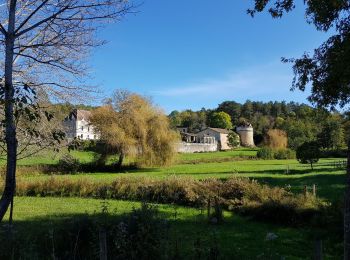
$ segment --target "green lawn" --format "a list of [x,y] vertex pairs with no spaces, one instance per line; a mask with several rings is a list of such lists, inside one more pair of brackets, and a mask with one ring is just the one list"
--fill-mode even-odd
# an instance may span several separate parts
[[[229,213],[225,213],[225,222],[221,225],[209,225],[204,214],[197,209],[181,207],[175,208],[169,205],[159,205],[159,209],[164,216],[170,221],[170,232],[173,238],[177,238],[182,256],[187,259],[193,257],[193,244],[199,237],[202,242],[203,246],[209,247],[211,242],[216,236],[219,246],[219,250],[221,258],[228,259],[255,259],[263,254],[265,255],[265,259],[280,259],[280,257],[274,257],[278,254],[286,259],[309,259],[312,254],[313,242],[311,238],[312,234],[309,230],[305,229],[288,228],[270,224],[259,223],[245,219]],[[29,232],[34,236],[36,231],[42,228],[56,228],[60,225],[64,225],[67,220],[75,216],[83,214],[89,214],[92,218],[96,213],[101,211],[101,200],[74,198],[36,198],[22,197],[15,199],[15,205],[14,218],[16,222],[16,234],[20,236],[23,231],[27,236]],[[130,212],[133,207],[139,207],[140,203],[136,202],[120,201],[108,200],[110,211],[117,215]],[[325,240],[325,252],[329,259],[335,259],[340,256],[334,255],[336,251],[341,245],[333,245],[330,238]],[[278,237],[275,241],[266,241],[265,238],[268,232],[274,232]],[[175,218],[175,209],[177,213]]]
[[[223,160],[232,158],[241,157],[256,156],[257,149],[253,148],[241,148],[231,151],[226,151],[207,153],[178,154],[176,157],[176,161],[180,163],[183,162],[187,162],[205,160]],[[69,152],[65,149],[63,149],[59,152],[47,151],[41,152],[34,156],[22,159],[18,161],[18,165],[23,165],[25,166],[41,164],[56,164],[63,155]],[[71,151],[68,153],[80,160],[80,162],[85,163],[90,162],[94,159],[95,155],[93,152]],[[4,164],[5,162],[3,159],[0,164]]]
[[[27,166],[43,164],[49,165],[53,164],[57,164],[59,160],[63,155],[68,153],[69,152],[65,149],[64,149],[59,152],[47,151],[45,151],[41,152],[32,157],[28,157],[18,160],[18,165],[23,166]],[[87,163],[92,161],[95,155],[93,152],[89,152],[71,151],[69,154],[79,159],[79,161],[83,163]],[[5,164],[5,160],[1,160],[0,165],[4,165]]]
[[[121,176],[135,176],[155,178],[165,178],[173,175],[182,176],[189,176],[200,179],[211,178],[218,178],[223,179],[235,176],[252,178],[264,183],[284,187],[290,184],[292,191],[299,192],[303,190],[305,185],[310,186],[314,184],[318,185],[318,192],[319,196],[332,200],[339,200],[342,196],[345,180],[345,171],[334,167],[333,163],[341,159],[321,159],[319,163],[315,165],[315,169],[312,172],[309,165],[304,165],[299,163],[295,160],[246,160],[222,162],[183,164],[176,164],[170,167],[160,168],[148,168],[135,170],[119,173],[83,173],[72,175],[59,175],[58,178],[71,178],[76,179],[85,178],[98,181],[111,181]],[[21,179],[33,181],[43,179],[50,178],[50,175],[31,175],[29,174],[21,177]],[[85,157],[92,156],[88,152]],[[289,167],[289,174],[285,173]],[[208,152],[205,156],[209,156]]]
[[[120,173],[83,173],[72,175],[59,175],[58,178],[67,178],[78,179],[85,178],[96,181],[110,182],[121,176],[146,176],[152,178],[165,178],[173,175],[182,176],[191,176],[198,179],[213,178],[225,179],[233,176],[246,177],[258,180],[259,182],[283,187],[289,185],[294,192],[301,192],[306,184],[310,186],[315,183],[318,187],[318,196],[333,201],[340,200],[344,191],[345,171],[334,167],[334,162],[342,159],[321,159],[319,163],[315,165],[315,170],[311,171],[310,166],[300,164],[295,160],[237,160],[236,157],[242,157],[243,152],[248,156],[254,156],[255,150],[246,149],[234,151],[210,153],[184,154],[178,156],[177,164],[164,168],[149,168],[127,171]],[[170,222],[173,235],[179,238],[179,246],[183,255],[190,259],[193,254],[193,243],[199,237],[208,247],[213,238],[213,233],[217,237],[223,258],[230,259],[255,259],[263,254],[263,259],[280,259],[280,257],[270,257],[278,253],[288,259],[309,259],[312,254],[313,242],[313,231],[306,228],[289,228],[250,220],[225,212],[225,224],[218,226],[209,225],[204,215],[197,209],[181,207],[177,208],[177,219],[173,217],[175,210],[172,205],[159,205],[159,209]],[[38,229],[62,225],[69,218],[86,213],[94,217],[101,209],[101,200],[76,198],[39,198],[17,197],[15,201],[15,208],[14,217],[18,234],[28,234],[35,235]],[[326,259],[340,259],[341,245],[333,241],[341,241],[328,232],[323,241]],[[20,161],[19,165],[55,164],[64,152],[55,155],[51,153],[43,154]],[[109,200],[110,209],[116,209],[116,214],[123,214],[140,205],[138,202]],[[33,174],[29,173],[19,176],[20,181],[35,181],[50,178],[50,174]],[[88,152],[75,152],[71,153],[82,162],[90,162],[95,154]],[[278,239],[272,242],[265,241],[266,234],[272,232],[278,235]]]

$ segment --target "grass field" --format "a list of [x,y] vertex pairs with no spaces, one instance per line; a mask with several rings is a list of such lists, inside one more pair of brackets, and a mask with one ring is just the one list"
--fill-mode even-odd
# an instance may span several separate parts
[[[205,214],[196,209],[181,207],[175,207],[168,205],[159,205],[159,210],[170,223],[170,231],[173,237],[178,239],[180,251],[183,257],[187,259],[193,257],[193,246],[198,237],[202,242],[203,246],[209,248],[215,236],[219,245],[220,254],[222,258],[229,259],[256,259],[259,255],[264,259],[280,259],[281,255],[288,259],[308,259],[312,254],[313,247],[312,232],[306,229],[302,229],[288,228],[270,224],[259,223],[245,219],[227,212],[225,214],[225,222],[221,225],[212,225],[208,224]],[[101,211],[101,200],[74,198],[16,198],[15,203],[16,206],[14,216],[16,222],[17,236],[24,232],[30,232],[35,238],[35,233],[40,229],[56,228],[72,218],[83,214],[87,214],[93,217],[96,213]],[[139,207],[140,203],[134,202],[109,200],[108,202],[110,210],[113,214],[118,215],[126,213],[131,211],[133,207]],[[329,240],[325,240],[325,255],[332,259],[337,258],[336,251],[342,245],[335,245]],[[266,241],[266,235],[271,232],[275,234],[279,237],[273,241]]]
[[[250,160],[246,159],[242,160],[235,160],[243,156],[254,156],[257,150],[251,149],[240,149],[235,151],[208,153],[182,154],[178,155],[178,162],[170,167],[156,168],[147,168],[124,171],[120,173],[80,173],[73,175],[59,175],[58,178],[71,178],[76,179],[85,178],[98,181],[112,181],[120,176],[135,176],[155,178],[165,178],[172,175],[181,176],[190,176],[198,179],[213,178],[226,179],[233,176],[244,177],[255,179],[262,183],[281,187],[290,186],[292,191],[297,192],[303,191],[305,185],[310,186],[316,184],[318,188],[318,195],[329,200],[333,201],[341,199],[344,190],[345,176],[345,171],[334,166],[334,163],[342,159],[338,158],[322,159],[315,165],[315,169],[312,172],[310,166],[301,164],[296,160]],[[71,153],[82,162],[88,162],[93,159],[94,154],[90,152],[81,152],[75,151]],[[45,157],[42,155],[21,161],[21,165],[29,165],[45,163]],[[20,178],[30,181],[49,178],[52,175],[39,175],[30,173]],[[54,156],[50,153],[49,157],[53,158],[49,163],[53,164],[57,162],[61,155]],[[225,160],[217,162],[224,157]],[[287,175],[287,169],[289,169],[289,173]]]
[[[63,150],[57,153],[58,152],[49,151],[41,152],[38,154],[34,156],[30,157],[28,157],[18,160],[18,165],[23,166],[39,165],[42,164],[46,165],[57,164],[59,160],[64,154],[68,153],[69,152],[64,149]],[[75,157],[80,159],[78,160],[83,163],[87,163],[92,161],[95,155],[93,152],[89,152],[71,151],[70,154]],[[0,160],[0,164],[4,165],[5,164],[5,160]]]
[[[176,160],[178,163],[189,162],[200,162],[201,160],[205,160],[210,161],[230,159],[239,157],[243,157],[256,156],[257,149],[247,148],[242,148],[237,150],[221,152],[203,153],[181,154],[176,155]],[[69,152],[63,149],[59,153],[55,152],[49,151],[42,152],[34,156],[22,159],[18,161],[18,165],[26,166],[30,165],[45,164],[56,164],[61,156]],[[95,155],[93,152],[69,151],[71,155],[77,158],[83,163],[91,162],[94,159]],[[4,164],[5,162],[3,159],[0,164]]]
[[[244,149],[234,151],[210,153],[186,154],[178,155],[177,161],[174,165],[164,168],[150,168],[111,173],[80,173],[72,175],[56,175],[57,178],[86,179],[97,181],[110,182],[121,176],[144,176],[152,178],[166,178],[173,175],[180,176],[190,176],[197,179],[214,178],[224,179],[234,176],[251,178],[266,184],[284,187],[289,185],[293,192],[302,192],[304,185],[310,186],[316,184],[318,188],[318,196],[331,201],[340,201],[343,195],[345,179],[345,170],[334,167],[334,163],[342,158],[322,159],[315,166],[315,170],[311,171],[310,166],[300,164],[295,160],[265,160],[247,159],[256,155],[256,149]],[[159,209],[171,224],[171,231],[175,237],[179,238],[181,253],[187,258],[191,258],[193,251],[193,244],[198,237],[203,241],[203,245],[209,246],[215,236],[218,240],[222,257],[226,259],[258,259],[280,259],[280,256],[284,256],[288,259],[310,259],[312,254],[315,230],[305,227],[291,228],[254,221],[226,212],[224,224],[216,226],[208,224],[207,219],[198,209],[172,206],[173,205],[158,205]],[[34,236],[39,229],[63,225],[65,221],[81,214],[88,214],[92,217],[101,210],[101,200],[76,198],[41,198],[17,197],[15,201],[15,210],[14,217],[18,234],[29,233]],[[339,237],[335,239],[330,232],[323,238],[325,254],[325,259],[341,259],[341,246]],[[47,153],[20,161],[18,165],[25,166],[41,164],[56,164],[64,152],[59,154]],[[109,200],[110,209],[117,215],[123,214],[131,211],[133,207],[138,207],[140,203],[136,202]],[[29,173],[19,176],[19,181],[35,181],[49,178],[53,175]],[[92,161],[95,155],[90,152],[79,152],[75,151],[71,153],[83,163]],[[274,241],[266,241],[265,236],[270,232],[277,234],[279,238]],[[175,209],[178,217],[174,218]]]

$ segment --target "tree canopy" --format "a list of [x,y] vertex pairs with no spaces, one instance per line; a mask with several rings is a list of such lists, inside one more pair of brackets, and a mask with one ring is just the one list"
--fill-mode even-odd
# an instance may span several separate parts
[[[308,99],[317,105],[331,108],[335,108],[338,104],[342,107],[348,104],[350,100],[350,90],[349,86],[350,82],[350,5],[348,0],[309,0],[304,2],[306,19],[309,24],[313,24],[317,30],[327,32],[332,30],[333,35],[326,41],[314,50],[313,54],[305,53],[301,58],[282,59],[286,62],[292,62],[295,76],[292,85],[292,89],[299,89],[304,91],[309,84],[311,84],[311,94]],[[247,10],[253,16],[258,12],[263,12],[266,8],[273,18],[281,18],[284,13],[292,11],[298,2],[294,0],[254,0],[255,4],[254,8]]]
[[319,146],[317,142],[313,141],[314,142],[306,142],[297,148],[296,152],[296,156],[298,161],[303,164],[310,164],[313,171],[313,164],[317,162],[319,162],[318,161],[320,157],[320,151]]
[[[212,125],[211,118],[214,113],[223,112],[227,113],[236,126],[243,122],[247,122],[251,123],[254,129],[254,143],[261,144],[264,140],[264,138],[270,129],[281,129],[287,133],[288,143],[288,147],[295,150],[304,142],[316,140],[329,130],[325,128],[333,129],[331,143],[326,149],[337,149],[344,148],[344,139],[348,138],[343,136],[345,129],[350,129],[349,116],[345,113],[340,113],[336,111],[330,112],[324,109],[311,107],[309,105],[292,102],[261,102],[249,100],[242,104],[234,101],[225,101],[219,104],[217,108],[211,110],[202,108],[198,111],[187,110],[183,111],[174,111],[169,114],[171,125],[174,129],[177,126],[189,127],[189,131],[195,132],[209,126],[217,127]],[[338,127],[338,131],[334,130]]]
[[209,115],[208,124],[210,127],[226,129],[232,129],[233,127],[230,115],[224,112],[214,112]]
[[175,153],[175,143],[178,139],[177,134],[170,127],[168,119],[160,109],[152,104],[150,100],[137,94],[119,90],[114,93],[110,101],[105,105],[92,111],[92,115],[90,121],[99,133],[101,141],[105,144],[101,157],[105,160],[109,154],[119,154],[119,159],[118,166],[120,167],[123,160],[124,156],[136,157],[138,163],[143,165],[154,166],[165,165],[171,163]]

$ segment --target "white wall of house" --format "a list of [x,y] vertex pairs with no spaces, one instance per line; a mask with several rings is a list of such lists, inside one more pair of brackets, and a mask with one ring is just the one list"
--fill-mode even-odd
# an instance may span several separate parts
[[91,126],[89,122],[88,122],[83,119],[84,120],[77,120],[76,123],[76,137],[82,140],[93,140],[98,139],[93,127],[94,126]]
[[70,116],[65,119],[63,123],[65,130],[67,139],[70,140],[77,138],[81,140],[97,140],[99,139],[99,135],[95,131],[93,126],[89,123],[88,119],[83,118],[79,120],[73,116]]
[[219,145],[219,149],[222,150],[227,150],[231,149],[228,144],[228,134],[218,132],[212,129],[208,128],[198,133],[197,134],[198,138],[203,138],[209,136],[214,137],[216,141]]

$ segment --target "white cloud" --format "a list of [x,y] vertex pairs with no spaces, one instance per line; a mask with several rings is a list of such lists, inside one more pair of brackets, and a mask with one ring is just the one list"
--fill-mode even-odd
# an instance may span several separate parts
[[[248,99],[253,100],[270,101],[270,100],[306,102],[306,94],[298,91],[294,92],[289,92],[293,75],[290,66],[277,62],[246,68],[229,73],[221,78],[206,78],[197,80],[177,86],[165,86],[160,89],[153,90],[149,93],[164,106],[169,107],[169,102],[178,104],[178,109],[207,107],[209,105],[215,106],[225,100],[234,100],[239,102],[243,102]],[[177,105],[171,104],[172,109]]]
[[225,76],[221,79],[203,79],[188,83],[181,86],[169,87],[164,87],[161,89],[152,91],[152,94],[156,96],[177,97],[192,95],[206,96],[207,95],[217,95],[223,92],[229,92],[244,91],[245,95],[260,93],[267,93],[271,91],[275,92],[278,86],[286,88],[290,85],[292,74],[285,71],[281,70],[280,66],[284,64],[275,65],[277,64],[269,64],[231,73]]

